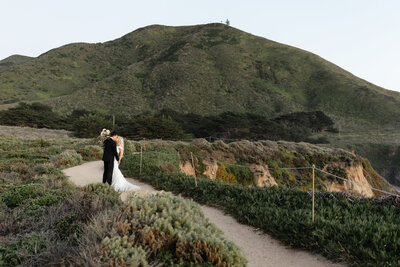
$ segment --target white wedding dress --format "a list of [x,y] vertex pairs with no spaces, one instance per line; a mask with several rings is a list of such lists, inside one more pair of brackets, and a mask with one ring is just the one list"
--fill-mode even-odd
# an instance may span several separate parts
[[[140,189],[140,187],[132,184],[126,180],[119,168],[119,165],[115,158],[114,159],[114,165],[112,177],[112,185],[116,191],[138,190]],[[119,146],[118,145],[117,150],[118,154],[120,154],[120,150],[123,149]]]

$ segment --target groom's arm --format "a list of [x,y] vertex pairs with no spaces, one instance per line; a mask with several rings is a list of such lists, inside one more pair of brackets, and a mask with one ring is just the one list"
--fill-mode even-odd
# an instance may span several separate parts
[[117,143],[113,142],[113,152],[116,159],[118,163],[119,160],[119,156],[117,150],[116,144]]

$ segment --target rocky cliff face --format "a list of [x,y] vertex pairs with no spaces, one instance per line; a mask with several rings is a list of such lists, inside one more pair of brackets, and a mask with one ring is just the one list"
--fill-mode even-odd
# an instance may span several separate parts
[[344,150],[325,148],[305,143],[273,142],[269,141],[261,142],[254,142],[244,141],[227,144],[221,142],[209,143],[203,139],[199,139],[193,142],[194,156],[193,165],[190,158],[183,156],[180,163],[180,171],[188,175],[204,175],[212,179],[220,179],[222,167],[239,182],[244,181],[240,175],[252,177],[253,181],[250,186],[265,186],[284,185],[290,187],[297,187],[304,190],[310,189],[312,185],[311,169],[297,170],[286,170],[281,168],[307,167],[314,165],[322,170],[347,179],[343,180],[330,176],[318,171],[315,172],[315,185],[317,190],[324,191],[342,191],[359,196],[371,197],[380,195],[378,191],[373,191],[370,187],[392,192],[396,192],[394,188],[373,170],[368,161]]
[[[254,182],[256,186],[264,187],[265,186],[271,186],[278,185],[277,183],[270,173],[268,169],[268,165],[260,165],[254,164],[249,166],[252,171],[254,175]],[[202,174],[211,179],[217,179],[218,168],[219,169],[221,165],[218,164],[216,160],[211,159],[203,160],[205,166],[205,170]],[[191,162],[180,162],[180,171],[188,175],[194,176],[196,172]]]
[[342,191],[351,193],[355,195],[359,195],[369,197],[376,196],[373,190],[368,187],[372,186],[368,181],[364,175],[363,168],[362,164],[358,164],[354,166],[350,166],[346,167],[346,166],[341,167],[345,170],[348,181],[339,181],[329,182],[331,181],[326,182],[326,191]]
[[[332,181],[328,180],[323,182],[324,188],[325,191],[338,192],[347,192],[354,195],[369,197],[372,197],[376,195],[373,190],[368,187],[372,186],[364,176],[362,164],[358,164],[357,166],[351,166],[343,168],[349,181]],[[259,165],[253,164],[248,166],[253,171],[255,185],[260,187],[277,186],[278,184],[270,172],[267,164]],[[202,174],[211,179],[217,179],[217,172],[220,167],[215,160],[204,160],[205,170]],[[190,162],[187,161],[183,163],[180,163],[180,171],[188,175],[195,176],[196,171],[195,170]]]

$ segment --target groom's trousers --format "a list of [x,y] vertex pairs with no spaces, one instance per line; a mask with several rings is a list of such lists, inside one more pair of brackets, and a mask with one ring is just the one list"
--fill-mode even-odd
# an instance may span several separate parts
[[111,185],[112,181],[112,177],[114,165],[114,160],[112,161],[104,161],[104,168],[103,179],[103,183],[107,183],[106,182]]

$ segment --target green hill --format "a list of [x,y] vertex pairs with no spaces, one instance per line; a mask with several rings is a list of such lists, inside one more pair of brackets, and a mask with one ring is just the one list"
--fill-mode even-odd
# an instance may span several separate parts
[[169,27],[156,25],[139,29],[113,41],[96,44],[75,43],[54,49],[32,60],[10,67],[0,73],[1,104],[29,100],[40,100],[66,111],[75,108],[100,109],[116,113],[135,114],[167,108],[179,111],[206,114],[214,114],[228,111],[257,113],[271,117],[289,112],[321,110],[330,115],[354,119],[359,122],[390,123],[400,115],[400,94],[383,89],[356,77],[342,69],[309,52],[261,38],[222,24],[197,25],[199,26]]
[[[333,119],[342,136],[338,141],[337,133],[330,136],[331,143],[339,147],[356,150],[360,155],[370,158],[373,165],[389,175],[392,182],[397,179],[400,185],[400,170],[393,161],[393,155],[400,145],[400,93],[383,89],[359,78],[314,54],[300,49],[255,36],[223,24],[215,23],[204,25],[173,27],[155,25],[142,28],[113,41],[95,44],[77,43],[62,46],[32,59],[16,56],[0,61],[0,110],[22,101],[37,101],[53,106],[56,111],[67,113],[77,109],[97,110],[117,115],[135,115],[168,109],[181,113],[192,113],[208,116],[217,115],[224,112],[251,113],[273,118],[293,112],[322,111]],[[349,144],[346,133],[351,135],[355,142]],[[370,142],[375,146],[371,150]],[[389,164],[391,169],[385,169]],[[396,167],[398,171],[391,172]]]

